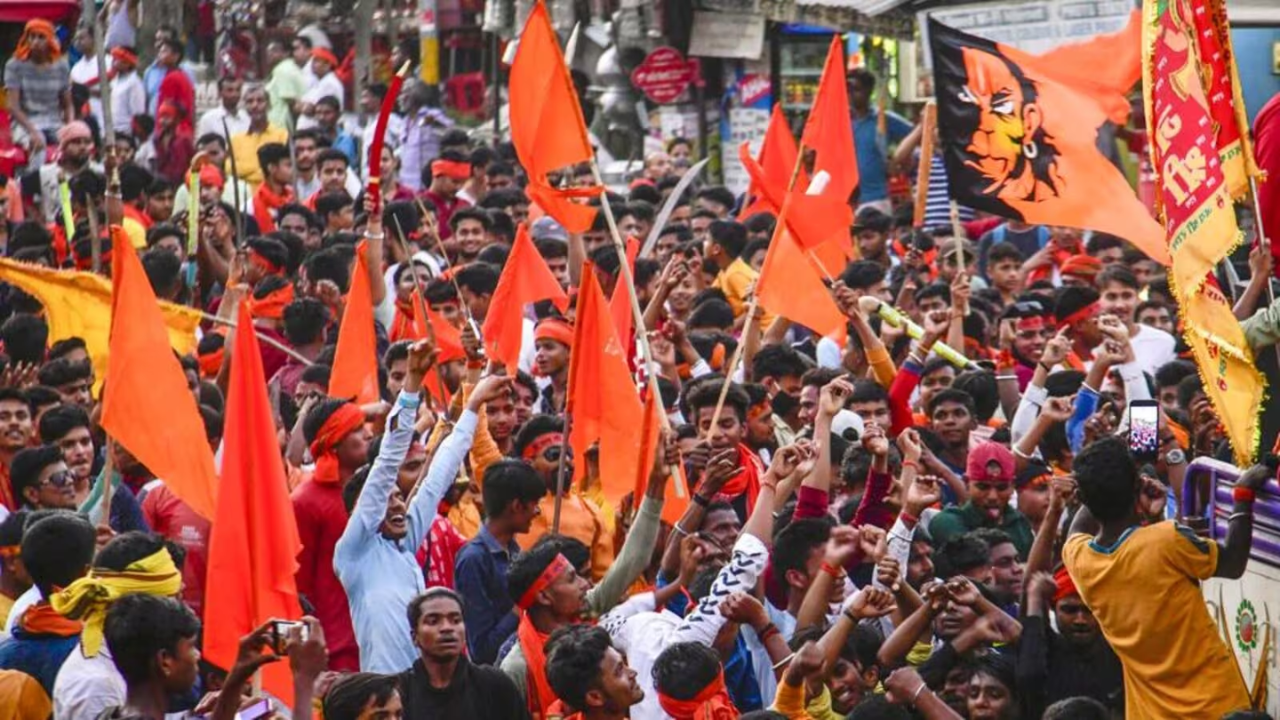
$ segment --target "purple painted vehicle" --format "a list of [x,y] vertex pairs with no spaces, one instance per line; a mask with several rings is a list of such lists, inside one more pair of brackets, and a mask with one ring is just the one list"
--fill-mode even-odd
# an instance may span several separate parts
[[[1228,518],[1232,508],[1232,489],[1241,470],[1233,465],[1204,457],[1195,459],[1189,466],[1183,484],[1181,512],[1186,523],[1196,528],[1200,534],[1218,541],[1224,540],[1227,533]],[[1272,478],[1257,495],[1254,513],[1254,527],[1251,560],[1280,569],[1280,485]]]

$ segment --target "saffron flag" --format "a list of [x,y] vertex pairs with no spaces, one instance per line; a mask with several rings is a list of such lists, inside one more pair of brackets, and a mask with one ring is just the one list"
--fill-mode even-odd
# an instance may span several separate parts
[[112,225],[110,231],[113,245],[112,262],[113,293],[109,347],[111,363],[107,370],[102,400],[102,425],[104,430],[158,477],[195,512],[210,521],[214,517],[217,478],[204,424],[181,364],[172,351],[169,331],[148,277],[122,228]]
[[551,299],[563,314],[568,308],[568,298],[532,242],[524,224],[518,228],[516,237],[501,276],[490,301],[488,313],[483,323],[482,334],[489,357],[512,369],[517,366],[523,338],[524,309],[528,303]]
[[832,298],[809,253],[796,241],[789,229],[790,202],[798,195],[792,193],[780,216],[755,288],[759,304],[771,313],[785,317],[822,335],[838,334],[844,331],[846,320]]
[[599,442],[600,474],[603,494],[608,501],[615,504],[634,488],[641,461],[642,436],[637,431],[643,425],[643,408],[628,366],[626,353],[620,341],[592,263],[584,262],[575,320],[573,352],[571,356],[566,410],[571,418],[570,440],[576,457],[582,458],[592,443]]
[[824,194],[829,194],[846,203],[859,181],[845,71],[842,35],[836,34],[832,38],[817,92],[801,138],[801,150],[814,152],[813,174],[826,171],[830,179]]
[[[434,338],[437,355],[437,362],[442,363],[465,358],[465,354],[459,329],[447,321],[438,313],[433,312],[416,289],[412,293],[413,322],[409,332],[413,340],[420,340],[430,337]],[[440,407],[447,406],[452,399],[452,393],[441,379],[441,374],[432,370],[424,380],[424,388]]]
[[1223,164],[1219,160],[1219,137],[1215,135],[1214,102],[1233,102],[1229,95],[1214,97],[1199,70],[1185,4],[1163,0],[1145,0],[1143,14],[1143,85],[1146,115],[1152,127],[1149,149],[1156,174],[1156,197],[1168,237],[1172,264],[1171,283],[1185,322],[1184,336],[1198,365],[1206,391],[1226,431],[1239,465],[1250,465],[1257,450],[1260,406],[1266,383],[1254,364],[1252,351],[1228,301],[1211,276],[1214,266],[1229,255],[1241,240]]
[[1097,131],[1105,121],[1123,117],[1128,103],[1116,86],[1128,75],[1110,66],[1122,61],[1131,29],[1068,46],[1039,57],[929,21],[941,144],[951,196],[963,205],[1033,224],[1055,225],[1102,231],[1124,238],[1162,265],[1171,263],[1165,235],[1118,170],[1096,148]]
[[[634,319],[630,293],[620,269],[609,302],[611,315],[619,338],[629,356],[632,348]],[[626,248],[626,260],[634,279],[635,263],[639,250],[639,241],[632,237],[627,239]]]
[[597,209],[577,203],[577,199],[599,195],[604,189],[600,186],[563,190],[552,186],[551,173],[589,161],[594,157],[588,140],[580,103],[544,2],[536,0],[523,30],[509,74],[509,113],[512,142],[530,181],[526,190],[534,202],[572,233],[589,230]]
[[[112,289],[110,280],[101,275],[85,271],[57,270],[0,257],[0,280],[15,286],[38,300],[43,307],[49,330],[49,343],[73,337],[83,338],[95,371],[95,395],[99,392],[109,367],[109,346],[111,326]],[[195,309],[163,301],[158,301],[170,344],[174,351],[182,355],[194,354],[197,348],[196,331],[202,318],[200,312]]]
[[329,390],[330,397],[351,398],[358,404],[371,404],[379,400],[375,326],[366,247],[363,242],[358,246],[350,284],[336,345]]
[[[242,303],[232,351],[220,485],[216,512],[210,538],[207,575],[209,587],[217,588],[218,600],[206,605],[204,647],[207,658],[218,667],[229,668],[235,663],[240,639],[271,618],[293,620],[302,616],[295,579],[301,545],[276,437],[275,426],[258,342],[247,309]],[[292,677],[286,662],[268,664],[263,670],[264,687],[277,698],[293,697]]]
[[[798,150],[780,103],[775,103],[759,154],[754,160],[750,156],[749,143],[744,142],[740,147],[740,156],[751,177],[748,195],[753,201],[741,211],[738,217],[743,220],[755,213],[764,212],[778,213],[797,162]],[[750,171],[752,167],[759,170],[754,173]]]

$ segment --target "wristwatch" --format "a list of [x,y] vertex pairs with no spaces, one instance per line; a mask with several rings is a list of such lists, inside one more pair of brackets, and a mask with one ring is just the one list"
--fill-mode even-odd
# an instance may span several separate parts
[[1174,448],[1166,453],[1164,458],[1167,465],[1172,466],[1185,464],[1187,460],[1184,451],[1180,448]]

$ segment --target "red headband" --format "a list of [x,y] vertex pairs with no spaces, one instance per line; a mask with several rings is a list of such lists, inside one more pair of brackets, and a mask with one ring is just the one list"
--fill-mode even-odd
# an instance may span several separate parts
[[120,46],[118,46],[109,51],[113,58],[119,61],[128,63],[136,66],[138,63],[138,58],[136,54]]
[[1016,323],[1017,330],[1040,330],[1044,328],[1045,322],[1042,316],[1019,318]]
[[573,328],[566,321],[550,318],[539,323],[535,329],[534,338],[538,340],[548,339],[561,343],[570,349],[573,345]]
[[211,379],[215,378],[220,370],[225,352],[225,348],[220,348],[210,353],[199,355],[198,360],[201,376],[206,379]]
[[694,697],[688,700],[677,700],[658,691],[658,698],[662,710],[676,720],[716,720],[723,717],[738,717],[738,712],[727,691],[724,679],[723,668],[716,678]]
[[1099,304],[1094,302],[1078,310],[1059,320],[1059,326],[1068,326],[1080,321],[1085,320],[1097,314],[1099,310]]
[[1074,596],[1079,596],[1079,593],[1073,580],[1064,566],[1054,574],[1054,579],[1056,587],[1052,602],[1055,605],[1063,599]]
[[439,159],[431,162],[431,171],[433,176],[442,176],[449,177],[460,180],[466,180],[470,178],[471,170],[471,164],[464,162],[452,161],[443,159]]
[[516,604],[519,609],[527,611],[533,605],[537,595],[551,584],[567,570],[573,569],[572,565],[562,554],[558,554],[542,573],[538,577],[525,593],[521,596]]
[[319,59],[328,63],[332,69],[337,67],[339,63],[335,55],[330,50],[323,48],[315,48],[312,52],[313,59]]
[[278,274],[282,272],[282,268],[265,256],[256,250],[250,249],[249,254],[249,259],[251,263],[270,274]]
[[527,461],[531,461],[541,455],[548,446],[559,445],[563,443],[563,433],[547,433],[532,441],[529,445],[525,447],[522,453],[522,458]]
[[334,449],[345,437],[362,426],[364,422],[364,414],[356,404],[348,402],[339,407],[321,426],[309,448],[316,465],[313,480],[322,483],[338,483],[338,460]]

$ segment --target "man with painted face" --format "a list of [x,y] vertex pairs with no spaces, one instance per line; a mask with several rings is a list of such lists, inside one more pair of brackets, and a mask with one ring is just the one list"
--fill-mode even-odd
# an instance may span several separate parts
[[422,384],[434,361],[433,349],[426,340],[410,347],[406,388],[400,391],[376,460],[370,469],[359,472],[343,491],[352,516],[334,550],[334,568],[350,600],[352,620],[360,650],[362,671],[388,673],[401,672],[413,665],[416,656],[411,636],[405,633],[398,615],[414,596],[426,588],[415,554],[429,530],[439,502],[453,481],[471,445],[480,407],[491,397],[508,389],[510,379],[493,375],[480,382],[449,437],[443,441],[432,458],[430,469],[416,495],[407,499],[397,485],[399,470],[411,443]]
[[929,531],[936,547],[964,533],[981,528],[997,528],[1008,534],[1017,550],[1019,557],[1025,559],[1031,547],[1033,536],[1030,524],[1024,515],[1010,505],[1015,477],[1015,457],[1006,447],[987,441],[969,451],[966,478],[969,494],[969,500],[959,507],[948,507],[934,517],[929,526]]

